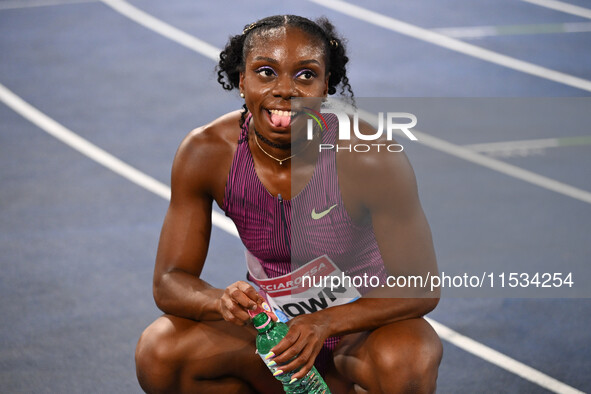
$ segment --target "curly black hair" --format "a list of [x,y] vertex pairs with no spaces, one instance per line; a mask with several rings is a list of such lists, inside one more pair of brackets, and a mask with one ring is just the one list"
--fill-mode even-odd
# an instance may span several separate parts
[[[323,17],[315,21],[295,15],[276,15],[261,19],[256,22],[245,26],[242,33],[230,37],[224,49],[220,54],[220,59],[217,67],[218,81],[226,91],[239,88],[240,72],[245,70],[245,59],[252,46],[252,39],[255,34],[275,28],[284,26],[295,27],[319,39],[324,45],[324,51],[327,55],[326,60],[327,71],[330,75],[328,83],[328,94],[332,95],[337,92],[337,87],[341,85],[341,94],[347,96],[353,101],[354,95],[347,76],[346,65],[349,60],[346,54],[345,40],[337,34],[334,26],[327,18]],[[240,124],[243,125],[248,109],[244,103]]]

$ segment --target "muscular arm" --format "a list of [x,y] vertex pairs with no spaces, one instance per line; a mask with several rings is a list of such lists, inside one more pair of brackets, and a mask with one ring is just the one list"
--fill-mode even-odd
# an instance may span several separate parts
[[216,289],[200,278],[207,254],[211,231],[211,220],[212,204],[214,200],[222,204],[226,180],[239,134],[238,121],[240,113],[236,111],[218,119],[211,124],[191,132],[182,143],[178,151],[173,164],[171,185],[172,192],[170,205],[165,218],[161,234],[155,266],[153,288],[154,296],[157,306],[166,313],[194,320],[216,320],[223,319],[239,325],[245,324],[250,320],[246,309],[255,307],[261,300],[256,290],[246,283],[241,281],[231,284],[224,289]]
[[166,313],[195,320],[209,320],[220,319],[219,302],[223,290],[214,288],[199,278],[206,258],[210,237],[212,200],[211,189],[204,155],[205,149],[209,144],[206,136],[199,134],[203,131],[196,130],[187,137],[180,146],[174,161],[171,180],[171,201],[164,222],[159,243],[154,274],[153,291],[157,306]]

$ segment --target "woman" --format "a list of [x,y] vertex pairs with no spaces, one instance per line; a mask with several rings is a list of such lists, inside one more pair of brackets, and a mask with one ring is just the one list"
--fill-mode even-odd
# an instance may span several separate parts
[[[345,67],[348,60],[343,43],[327,20],[312,21],[291,15],[268,17],[245,27],[243,33],[231,38],[220,56],[218,79],[226,90],[238,89],[245,102],[243,111],[232,112],[190,133],[179,147],[172,169],[172,197],[162,230],[154,274],[154,295],[157,305],[165,314],[144,330],[136,350],[137,376],[146,392],[237,392],[281,393],[281,387],[255,352],[253,331],[248,311],[261,304],[262,298],[250,284],[241,280],[223,289],[213,288],[199,277],[206,259],[211,227],[211,211],[214,200],[235,222],[245,246],[271,278],[289,273],[293,253],[288,220],[291,201],[301,200],[317,189],[334,190],[336,204],[315,217],[328,216],[337,238],[346,238],[336,245],[323,238],[311,249],[325,246],[327,255],[338,249],[356,266],[371,270],[384,280],[385,275],[403,275],[413,272],[437,272],[430,231],[421,207],[412,170],[403,154],[354,155],[346,151],[320,151],[297,137],[292,145],[290,100],[303,97],[325,97],[336,92],[338,85],[352,96]],[[304,377],[316,360],[329,362],[319,366],[333,393],[364,392],[434,392],[442,349],[438,336],[422,317],[436,306],[438,298],[392,298],[399,295],[394,288],[359,289],[364,296],[354,301],[290,319],[290,334],[273,349],[275,361],[285,373],[301,368],[293,377]],[[335,143],[334,122],[329,120],[329,128],[313,138]],[[303,165],[291,166],[295,155]],[[363,254],[359,253],[359,239],[363,239]],[[328,177],[319,182],[320,173]]]

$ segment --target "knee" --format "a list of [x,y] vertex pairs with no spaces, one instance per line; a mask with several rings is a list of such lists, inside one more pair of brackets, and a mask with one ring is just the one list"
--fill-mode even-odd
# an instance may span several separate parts
[[442,351],[440,346],[436,346],[423,344],[414,344],[406,349],[385,349],[378,358],[375,367],[380,376],[388,380],[396,380],[393,382],[387,382],[383,386],[388,387],[393,383],[400,388],[395,392],[418,393],[434,393],[436,389],[436,383],[438,374],[438,370],[442,355]]
[[441,361],[443,350],[441,342],[435,332],[428,332],[433,329],[429,326],[426,330],[419,330],[398,340],[390,340],[380,346],[374,354],[373,361],[373,367],[383,392],[426,393],[435,393],[439,366]]
[[146,328],[140,337],[136,348],[135,357],[137,378],[140,385],[145,392],[152,393],[160,393],[173,392],[177,391],[175,388],[178,383],[178,360],[175,359],[174,348],[172,339],[173,333],[171,328],[164,319],[160,318]]

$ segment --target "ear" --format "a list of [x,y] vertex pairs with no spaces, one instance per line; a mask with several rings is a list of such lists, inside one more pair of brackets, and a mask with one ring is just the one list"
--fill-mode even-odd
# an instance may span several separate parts
[[331,75],[329,71],[326,75],[325,80],[325,85],[323,93],[323,97],[326,98],[328,94],[329,84],[330,75]]
[[239,88],[240,92],[243,92],[244,90],[244,72],[240,72],[239,75]]

